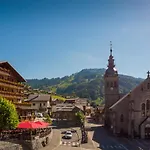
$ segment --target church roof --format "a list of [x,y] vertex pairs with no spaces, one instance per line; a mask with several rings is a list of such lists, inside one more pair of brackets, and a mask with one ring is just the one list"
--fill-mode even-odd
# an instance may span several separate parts
[[149,78],[146,79],[137,86],[132,90],[124,96],[121,98],[108,109],[113,109],[114,108],[124,100],[126,100],[124,99],[137,89],[145,82],[147,82],[145,81]]
[[109,108],[110,109],[112,109],[125,99],[126,97],[130,95],[130,92],[128,93],[120,99]]

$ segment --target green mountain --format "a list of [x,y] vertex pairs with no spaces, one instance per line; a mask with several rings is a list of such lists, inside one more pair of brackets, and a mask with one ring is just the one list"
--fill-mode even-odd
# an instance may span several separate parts
[[[103,99],[104,83],[103,77],[105,70],[106,69],[84,69],[79,72],[71,75],[60,78],[54,78],[50,79],[46,78],[42,79],[27,79],[27,84],[34,88],[42,90],[51,91],[58,94],[66,96],[69,95],[80,96],[78,97],[88,98],[92,100],[96,100],[97,104],[98,103]],[[136,86],[143,81],[143,79],[125,75],[119,75],[120,92],[124,94],[128,92],[134,88]]]

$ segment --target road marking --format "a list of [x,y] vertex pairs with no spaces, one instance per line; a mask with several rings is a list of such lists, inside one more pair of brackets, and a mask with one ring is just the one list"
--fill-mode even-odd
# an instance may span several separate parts
[[[144,144],[140,143],[137,139],[134,140],[140,145],[145,148],[147,148]],[[143,150],[142,147],[141,150]]]
[[126,150],[130,150],[128,149],[124,146],[125,145],[120,144],[120,146],[121,146]]
[[113,148],[113,146],[109,146],[112,148]]

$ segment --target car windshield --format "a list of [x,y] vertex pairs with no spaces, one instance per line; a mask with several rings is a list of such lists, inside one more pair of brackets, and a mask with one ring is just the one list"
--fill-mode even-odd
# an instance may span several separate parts
[[71,134],[71,132],[66,132],[66,134]]

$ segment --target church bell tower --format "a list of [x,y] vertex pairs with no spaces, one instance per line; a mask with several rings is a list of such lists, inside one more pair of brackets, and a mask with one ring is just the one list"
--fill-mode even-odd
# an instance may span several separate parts
[[105,125],[108,126],[109,126],[110,122],[109,124],[109,108],[115,103],[119,100],[119,80],[118,73],[115,67],[114,60],[114,58],[112,54],[112,44],[110,41],[110,54],[109,56],[107,70],[105,71],[104,78],[104,91],[105,107]]

